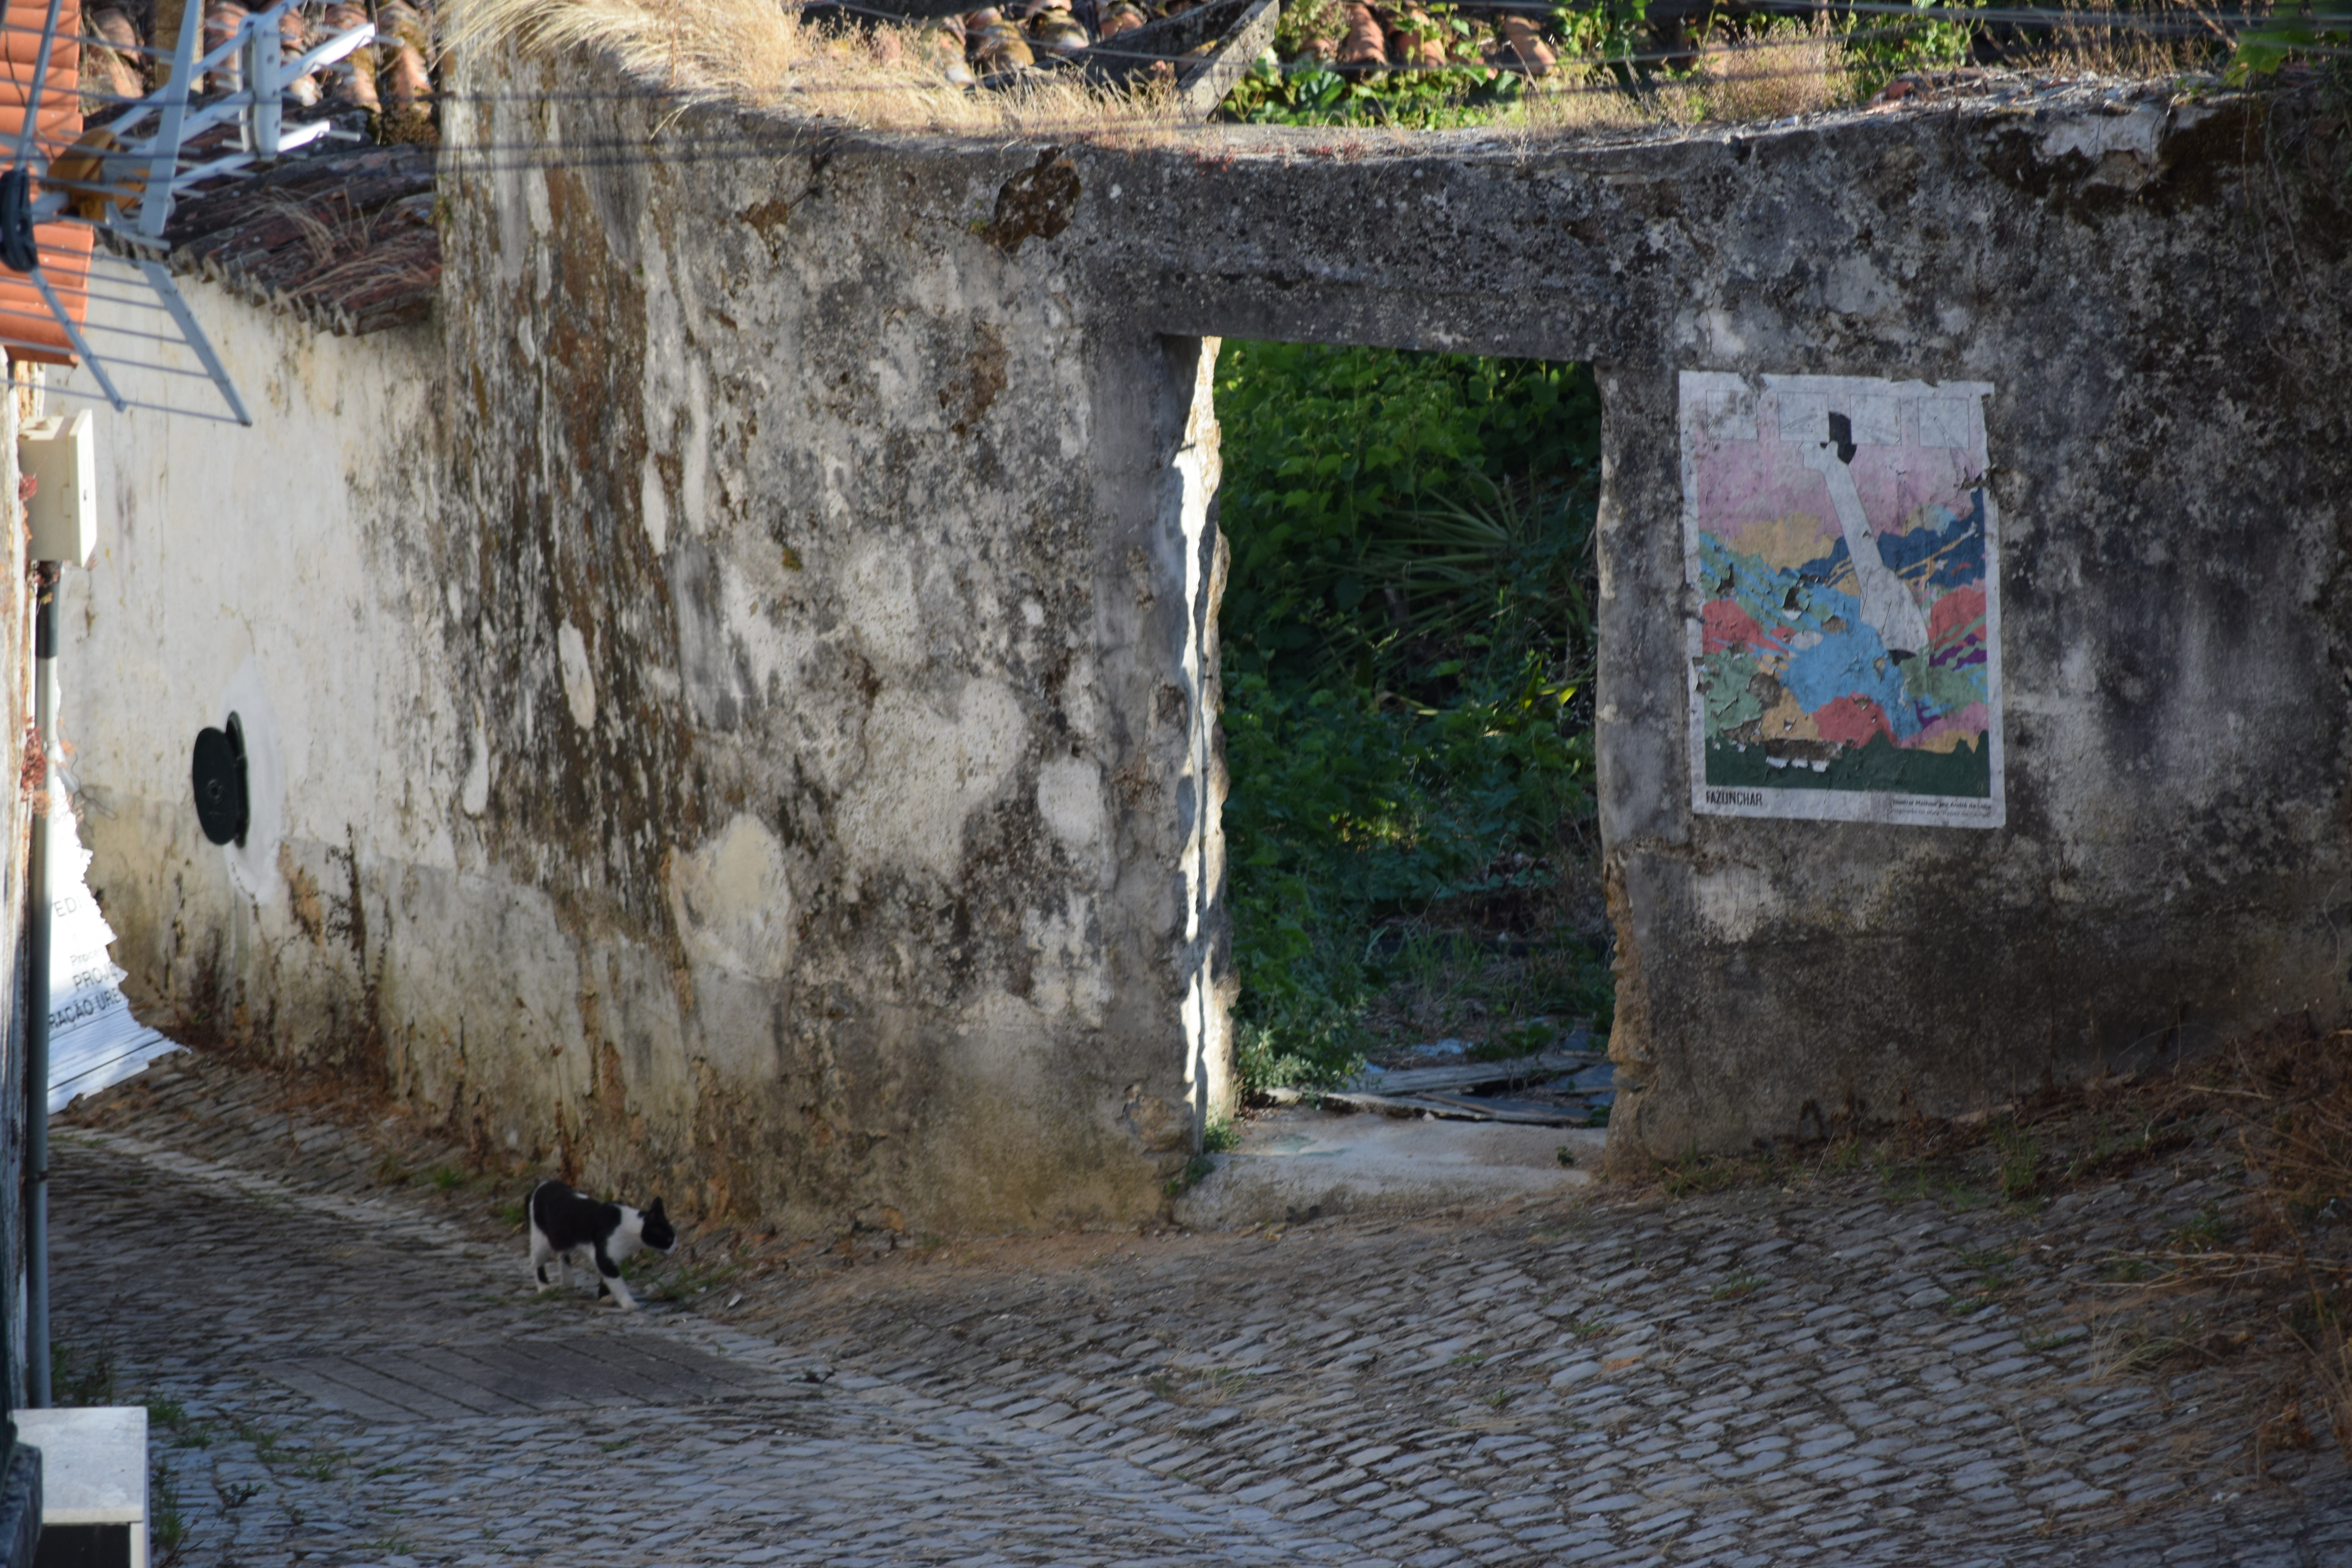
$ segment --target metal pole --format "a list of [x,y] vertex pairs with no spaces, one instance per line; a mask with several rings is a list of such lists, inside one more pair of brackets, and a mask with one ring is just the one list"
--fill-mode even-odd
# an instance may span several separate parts
[[47,784],[47,770],[58,763],[56,728],[57,562],[37,562],[34,571],[36,598],[35,652],[37,731],[44,759],[39,808],[34,815],[28,858],[28,919],[26,1036],[27,1212],[26,1244],[27,1405],[47,1409],[52,1401],[47,1241],[47,1108],[50,1068],[50,981],[51,911],[48,852],[54,795]]
[[61,7],[60,0],[51,0],[37,58],[34,78],[27,94],[24,122],[20,132],[16,161],[19,167],[28,166],[37,148],[37,113],[39,100],[57,36]]

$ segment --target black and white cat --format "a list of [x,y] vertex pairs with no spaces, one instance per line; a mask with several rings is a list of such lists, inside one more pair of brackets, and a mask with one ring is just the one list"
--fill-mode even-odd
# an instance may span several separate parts
[[560,1181],[547,1180],[535,1186],[528,1202],[532,1270],[540,1293],[551,1288],[546,1267],[551,1260],[559,1266],[561,1284],[569,1289],[571,1267],[575,1258],[600,1277],[600,1295],[609,1290],[621,1310],[635,1310],[635,1303],[621,1274],[620,1263],[643,1247],[667,1254],[676,1246],[677,1237],[657,1196],[646,1210],[587,1198]]

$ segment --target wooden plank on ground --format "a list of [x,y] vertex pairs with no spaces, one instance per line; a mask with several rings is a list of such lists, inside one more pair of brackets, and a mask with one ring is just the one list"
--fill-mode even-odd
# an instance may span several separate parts
[[406,1406],[389,1404],[347,1384],[322,1376],[302,1361],[266,1364],[256,1369],[259,1375],[286,1385],[324,1404],[375,1422],[392,1421],[405,1424],[414,1420],[417,1413]]
[[472,1418],[485,1413],[389,1376],[344,1356],[314,1357],[304,1363],[307,1370],[323,1378],[355,1390],[383,1404],[393,1405],[410,1417],[436,1420]]
[[1449,1092],[1434,1091],[1411,1098],[1432,1100],[1482,1114],[1489,1120],[1537,1125],[1585,1126],[1591,1114],[1585,1106],[1554,1107],[1529,1102],[1480,1098]]
[[[481,1385],[473,1376],[470,1366],[455,1374],[425,1357],[423,1347],[402,1346],[369,1351],[362,1356],[346,1356],[346,1362],[481,1415],[506,1415],[528,1412],[536,1407]],[[330,1375],[342,1375],[331,1370]]]
[[1380,1095],[1353,1091],[1326,1091],[1320,1097],[1324,1102],[1395,1114],[1423,1113],[1441,1118],[1554,1126],[1580,1126],[1586,1124],[1583,1113],[1538,1111],[1509,1109],[1465,1096],[1432,1094],[1406,1096]]
[[663,1405],[684,1403],[677,1389],[667,1381],[614,1363],[600,1342],[516,1340],[510,1342],[516,1355],[550,1371],[583,1401],[593,1404],[638,1403]]
[[613,1336],[597,1346],[597,1352],[642,1376],[662,1380],[673,1390],[672,1397],[684,1402],[743,1396],[746,1393],[761,1392],[746,1386],[754,1369],[698,1356],[684,1348],[658,1342],[650,1335]]
[[588,1402],[578,1398],[549,1371],[509,1355],[505,1341],[418,1348],[406,1353],[418,1362],[534,1410],[588,1407]]
[[1192,69],[1180,85],[1179,93],[1185,118],[1203,121],[1213,117],[1225,97],[1273,42],[1280,13],[1277,0],[1255,0],[1202,63]]
[[1471,1089],[1494,1085],[1507,1085],[1556,1076],[1602,1062],[1607,1058],[1598,1053],[1555,1050],[1503,1061],[1391,1071],[1369,1068],[1362,1087],[1366,1091],[1390,1095]]

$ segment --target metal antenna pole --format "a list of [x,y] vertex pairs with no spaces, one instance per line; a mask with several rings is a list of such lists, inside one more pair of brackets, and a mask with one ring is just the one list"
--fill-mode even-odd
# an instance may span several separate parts
[[24,125],[21,130],[16,151],[17,166],[27,166],[37,149],[37,110],[57,33],[62,0],[51,0],[37,53],[34,77],[26,99]]
[[44,759],[39,808],[35,812],[28,857],[28,912],[26,1040],[27,1211],[26,1245],[27,1405],[46,1409],[52,1401],[47,1239],[48,1152],[47,1125],[50,1049],[51,902],[48,856],[54,794],[48,786],[48,770],[58,763],[56,728],[57,562],[37,562],[34,570],[36,600],[35,652],[37,731]]

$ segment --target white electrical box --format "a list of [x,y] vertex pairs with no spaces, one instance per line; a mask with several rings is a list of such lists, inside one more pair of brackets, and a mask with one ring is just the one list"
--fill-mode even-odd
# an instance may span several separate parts
[[42,1529],[39,1560],[136,1568],[149,1568],[149,1479],[148,1409],[137,1406],[14,1410],[19,1441],[38,1448],[41,1454]]
[[37,481],[26,507],[30,531],[30,555],[34,561],[52,561],[87,567],[96,545],[95,466],[95,430],[92,411],[81,410],[68,416],[47,417],[22,427],[17,452],[21,472]]

